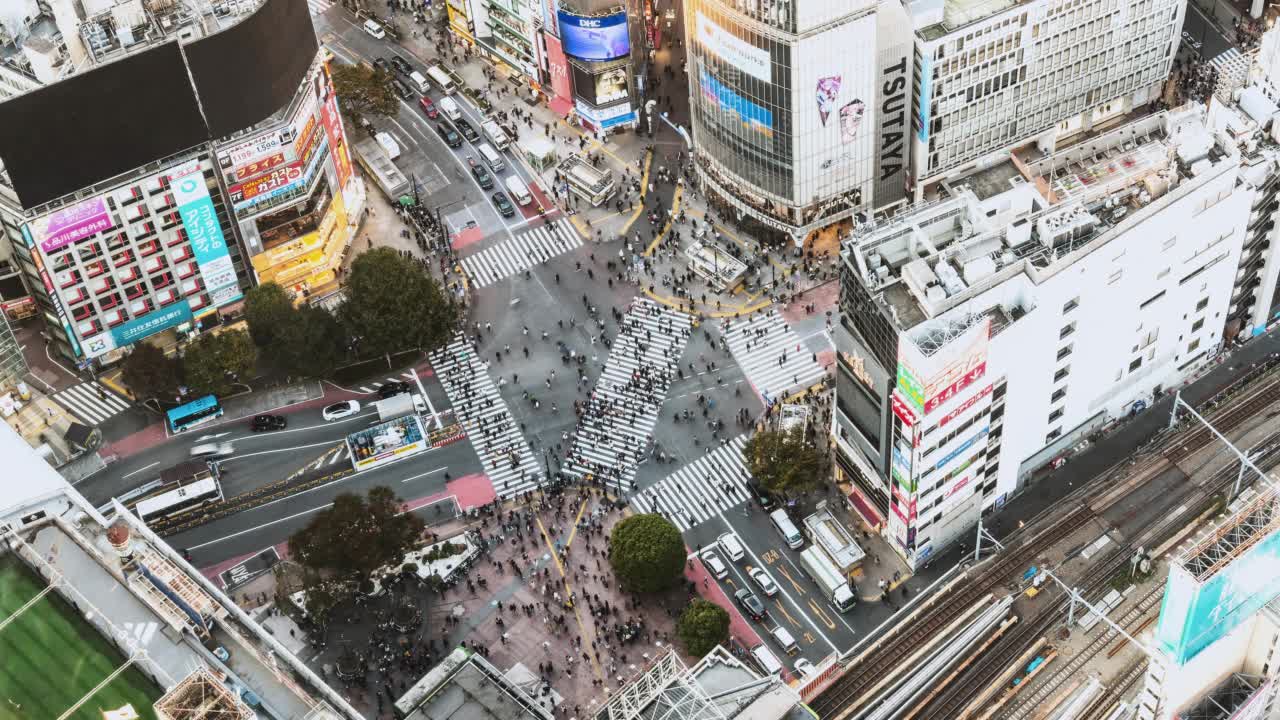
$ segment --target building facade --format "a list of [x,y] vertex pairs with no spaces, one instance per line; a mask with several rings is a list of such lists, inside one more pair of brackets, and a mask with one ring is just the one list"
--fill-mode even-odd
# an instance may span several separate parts
[[1026,4],[1005,0],[946,0],[911,4],[915,36],[911,173],[916,199],[922,198],[926,187],[945,177],[975,167],[990,157],[1035,140],[1044,152],[1052,152],[1062,142],[1117,121],[1134,109],[1158,100],[1176,54],[1185,12],[1185,0],[1037,0]]
[[752,233],[800,241],[812,231],[846,219],[861,210],[893,204],[903,199],[908,157],[911,43],[908,17],[899,2],[820,3],[816,2],[737,3],[718,0],[694,0],[684,3],[693,148],[698,177],[713,199]]
[[848,486],[852,504],[883,531],[907,561],[917,565],[960,537],[967,537],[982,513],[1000,506],[1041,469],[1069,453],[1081,440],[1120,417],[1138,411],[1214,357],[1222,345],[1256,194],[1255,186],[1240,182],[1241,155],[1229,137],[1213,129],[1202,108],[1185,108],[1147,117],[1032,164],[1008,162],[954,182],[952,194],[896,215],[892,220],[858,233],[844,247],[836,411],[837,479]]

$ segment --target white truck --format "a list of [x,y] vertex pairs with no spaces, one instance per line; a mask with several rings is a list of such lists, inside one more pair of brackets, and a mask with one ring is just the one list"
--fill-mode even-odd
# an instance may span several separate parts
[[490,119],[482,122],[482,130],[484,135],[500,153],[508,149],[510,142],[509,136],[499,123],[494,120]]
[[825,500],[818,504],[814,513],[803,519],[804,530],[813,544],[821,548],[839,571],[846,574],[857,568],[865,558],[865,552],[856,542],[851,532],[841,524],[829,509],[827,504]]
[[842,614],[856,606],[857,599],[846,576],[843,575],[815,544],[800,551],[800,566],[805,574],[824,594],[829,602]]

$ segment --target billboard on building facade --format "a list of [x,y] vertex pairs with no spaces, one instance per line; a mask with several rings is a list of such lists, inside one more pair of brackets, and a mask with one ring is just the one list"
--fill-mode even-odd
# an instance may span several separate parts
[[712,21],[699,11],[695,15],[695,38],[698,43],[729,65],[767,83],[772,83],[772,75],[769,51],[759,48],[738,37]]
[[774,119],[771,111],[743,97],[719,81],[703,68],[700,72],[700,83],[703,96],[709,103],[721,111],[734,117],[741,129],[749,130],[758,135],[771,138],[774,130]]
[[352,174],[350,157],[343,125],[337,104],[336,93],[333,88],[329,67],[326,62],[323,74],[317,76],[313,83],[313,89],[320,107],[320,116],[328,141],[337,175],[339,188],[344,188]]
[[159,309],[121,324],[111,329],[110,333],[115,347],[123,347],[162,331],[192,321],[192,312],[187,302],[177,302],[167,307]]
[[81,347],[76,335],[71,326],[68,314],[44,263],[42,254],[35,250],[37,244],[33,235],[30,225],[23,225],[21,229],[25,243],[30,252],[32,259],[42,283],[50,300],[54,306],[61,325],[73,351],[76,356],[81,356]]
[[191,243],[195,259],[212,306],[219,307],[242,297],[232,262],[208,190],[207,184],[199,161],[193,161],[171,171],[168,177],[187,236]]
[[908,158],[909,116],[911,106],[912,68],[915,38],[906,8],[900,3],[882,3],[877,6],[874,43],[877,53],[873,120],[876,135],[874,145],[875,166],[873,187],[874,207],[882,208],[907,198],[906,188],[909,178]]
[[628,56],[630,52],[626,13],[622,12],[593,17],[585,17],[566,12],[562,8],[559,12],[559,26],[564,52],[569,56],[588,61],[606,61]]
[[550,77],[553,93],[558,97],[566,99],[572,99],[572,85],[570,81],[568,61],[560,40],[549,32],[545,31],[543,35],[547,52],[547,70]]
[[985,375],[990,337],[990,318],[984,316],[956,337],[950,339],[945,346],[928,356],[921,352],[913,340],[904,336],[899,343],[899,360],[896,386],[919,414],[929,414]]
[[53,212],[42,221],[43,230],[39,232],[41,250],[46,254],[54,252],[70,244],[114,227],[114,222],[104,198],[100,196]]

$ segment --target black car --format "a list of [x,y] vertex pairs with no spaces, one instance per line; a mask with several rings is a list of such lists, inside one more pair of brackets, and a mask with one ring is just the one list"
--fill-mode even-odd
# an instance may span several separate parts
[[408,85],[398,78],[392,80],[392,84],[394,91],[401,99],[408,100],[413,97],[413,92]]
[[515,212],[514,206],[503,192],[497,191],[491,197],[493,202],[500,214],[504,217],[512,217]]
[[390,382],[379,387],[378,394],[380,399],[387,399],[411,391],[410,386],[404,382]]
[[748,491],[751,497],[763,510],[768,511],[775,507],[777,503],[773,495],[767,490],[754,478],[749,478],[747,484]]
[[491,174],[483,164],[476,163],[471,165],[470,170],[478,183],[483,190],[491,190],[494,186],[493,178]]
[[411,73],[412,69],[408,63],[403,58],[393,55],[390,60],[390,64],[399,72],[406,75]]
[[377,58],[373,61],[373,65],[380,70],[390,75],[392,74],[392,70],[391,65],[386,58]]
[[468,142],[472,142],[473,143],[479,141],[480,137],[479,135],[467,120],[460,118],[454,122],[458,129]]
[[763,621],[767,615],[767,611],[764,605],[757,596],[748,589],[742,588],[735,593],[735,599],[747,614],[754,620],[758,622]]
[[451,126],[444,122],[440,122],[436,124],[436,130],[438,134],[446,143],[450,148],[457,148],[461,146],[463,141],[461,137]]
[[288,425],[285,416],[264,414],[255,416],[252,420],[250,429],[254,432],[261,432],[285,429]]

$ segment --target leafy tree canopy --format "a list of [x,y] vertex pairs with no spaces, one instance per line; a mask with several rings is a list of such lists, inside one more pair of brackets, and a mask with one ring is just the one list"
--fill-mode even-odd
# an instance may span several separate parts
[[726,610],[715,603],[699,598],[694,598],[677,619],[676,631],[686,650],[689,654],[699,658],[705,655],[717,645],[727,643],[729,635],[730,616]]
[[394,117],[400,109],[399,101],[392,88],[390,75],[378,68],[362,64],[352,65],[334,64],[331,69],[332,80],[341,110],[354,121],[372,116]]
[[181,364],[177,359],[166,356],[162,349],[145,342],[139,342],[134,345],[130,353],[124,360],[122,368],[122,379],[137,399],[143,399],[168,395],[179,386],[181,375]]
[[247,331],[234,330],[215,334],[211,333],[203,335],[184,350],[184,373],[187,386],[197,395],[207,394],[224,395],[230,391],[234,383],[248,379],[254,370],[257,359],[257,349]]
[[399,563],[405,554],[414,548],[425,527],[424,520],[412,513],[401,514],[401,501],[388,486],[370,488],[366,498],[349,492],[338,495],[331,507],[315,515],[309,524],[292,535],[289,540],[290,553],[305,567],[318,572],[331,572],[338,577],[363,582],[379,567],[392,563]]
[[274,282],[268,282],[251,289],[245,293],[245,316],[251,337],[260,348],[269,347],[276,338],[294,319],[296,311],[292,300],[286,290]]
[[295,311],[291,322],[280,329],[272,348],[272,354],[281,368],[291,374],[309,377],[322,377],[332,373],[344,355],[346,336],[342,326],[332,313],[321,307],[305,306]]
[[340,306],[339,316],[350,333],[358,338],[360,351],[365,356],[388,355],[398,351],[415,348],[431,351],[445,344],[453,332],[457,318],[457,308],[427,271],[414,261],[403,257],[394,249],[384,247],[365,252],[355,259],[347,278],[347,300]]
[[610,562],[623,587],[633,592],[648,593],[664,590],[670,587],[681,577],[686,558],[686,548],[679,530],[659,514],[640,514],[625,519],[617,524],[611,533]]
[[788,497],[817,486],[822,472],[825,457],[819,449],[805,440],[802,432],[798,427],[788,431],[764,430],[756,433],[744,447],[744,455],[752,474],[766,490]]

